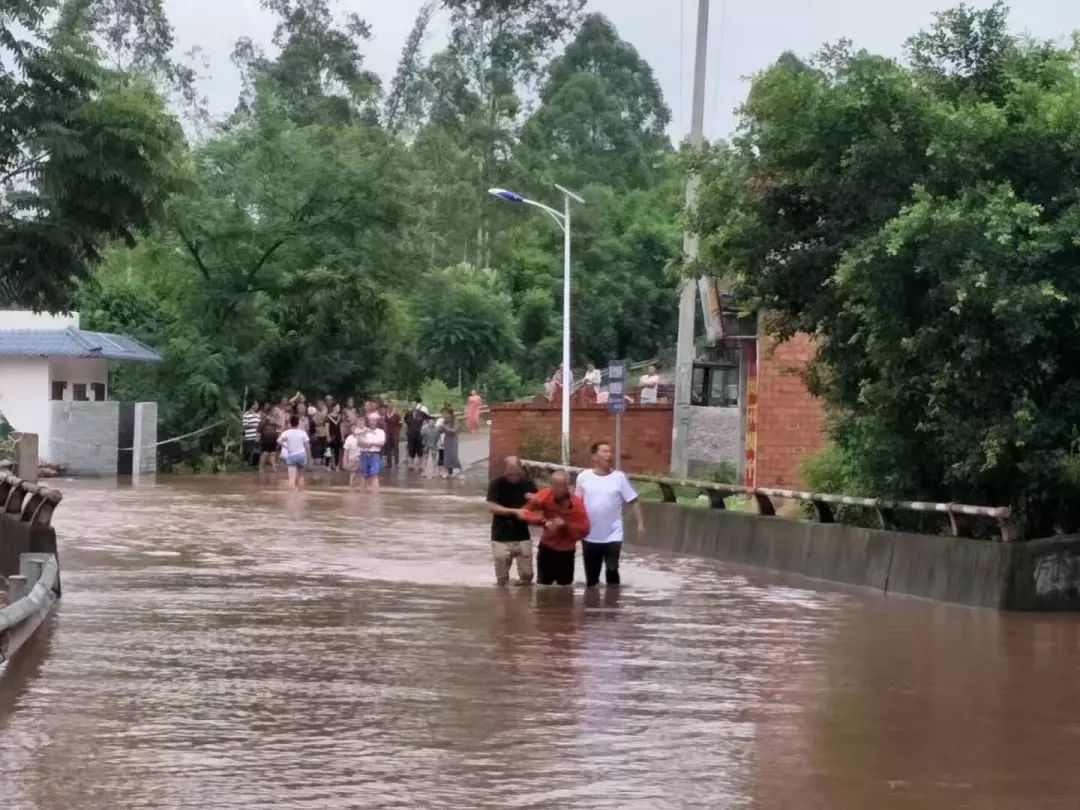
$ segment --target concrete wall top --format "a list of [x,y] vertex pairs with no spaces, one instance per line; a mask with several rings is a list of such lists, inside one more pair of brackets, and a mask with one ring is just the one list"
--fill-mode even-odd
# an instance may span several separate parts
[[[561,402],[550,402],[506,403],[489,405],[489,409],[492,413],[499,412],[544,411],[561,411]],[[627,404],[626,411],[673,411],[673,405],[669,403],[660,403],[653,405]],[[571,402],[571,411],[602,412],[607,412],[607,406],[603,404],[575,404]]]

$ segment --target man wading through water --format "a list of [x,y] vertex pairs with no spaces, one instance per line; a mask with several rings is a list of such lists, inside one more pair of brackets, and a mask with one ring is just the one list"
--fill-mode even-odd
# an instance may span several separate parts
[[551,476],[550,487],[542,489],[518,514],[529,523],[543,526],[543,531],[539,544],[536,566],[537,581],[538,585],[553,585],[568,586],[573,584],[576,546],[589,532],[589,521],[582,499],[570,491],[569,473],[559,470]]
[[623,506],[632,504],[640,537],[644,535],[644,521],[637,494],[624,473],[614,470],[612,448],[607,442],[599,442],[591,446],[593,469],[582,472],[577,478],[576,492],[583,499],[590,524],[589,532],[583,544],[583,553],[587,588],[598,585],[602,567],[606,570],[606,583],[610,586],[620,586],[619,562],[623,538]]
[[504,474],[490,483],[486,498],[488,510],[493,514],[491,533],[492,549],[497,585],[504,586],[508,583],[512,562],[516,560],[519,579],[514,584],[523,586],[530,585],[533,579],[532,544],[528,524],[520,518],[520,511],[536,493],[535,484],[526,477],[518,459],[512,456],[505,459]]

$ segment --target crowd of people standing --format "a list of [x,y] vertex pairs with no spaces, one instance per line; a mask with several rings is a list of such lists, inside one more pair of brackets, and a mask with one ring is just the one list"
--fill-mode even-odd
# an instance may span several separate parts
[[[350,487],[360,478],[366,489],[377,489],[381,471],[402,466],[401,445],[406,445],[408,471],[424,477],[451,478],[462,470],[458,447],[458,417],[448,402],[437,414],[432,414],[418,397],[407,412],[402,415],[393,400],[386,398],[365,401],[359,408],[351,397],[342,402],[331,395],[310,401],[301,391],[274,402],[252,402],[243,415],[243,458],[254,468],[276,472],[280,461],[288,469],[290,482],[296,490],[304,487],[304,470],[316,466],[349,473]],[[474,389],[464,412],[466,426],[471,430],[479,429],[482,400]]]
[[[609,393],[604,383],[603,372],[590,362],[581,380],[576,380],[570,374],[570,387],[572,392],[580,388],[588,393],[592,401],[602,404],[607,403]],[[637,389],[637,401],[643,405],[656,405],[659,401],[660,377],[657,365],[651,363],[639,379]],[[557,401],[561,398],[564,384],[564,369],[561,363],[544,384],[544,394],[549,401]],[[627,387],[624,391],[624,396],[627,402],[635,401],[633,395]]]

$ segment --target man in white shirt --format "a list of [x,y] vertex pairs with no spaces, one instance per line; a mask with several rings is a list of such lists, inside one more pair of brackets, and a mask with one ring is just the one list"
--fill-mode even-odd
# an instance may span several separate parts
[[656,365],[650,365],[647,370],[647,373],[640,378],[641,397],[640,401],[642,405],[656,404],[658,400],[659,377]]
[[367,413],[366,424],[359,432],[358,439],[360,454],[360,462],[359,471],[365,482],[365,489],[370,491],[379,490],[379,476],[381,469],[383,451],[386,441],[385,431],[379,427],[379,415],[375,412]]
[[584,471],[577,477],[576,492],[584,501],[590,524],[590,531],[582,544],[587,587],[598,586],[601,570],[605,569],[606,581],[609,586],[620,586],[619,562],[623,538],[623,509],[626,504],[632,504],[639,536],[644,535],[644,521],[637,494],[624,473],[614,470],[612,447],[608,442],[599,442],[591,446],[593,469]]

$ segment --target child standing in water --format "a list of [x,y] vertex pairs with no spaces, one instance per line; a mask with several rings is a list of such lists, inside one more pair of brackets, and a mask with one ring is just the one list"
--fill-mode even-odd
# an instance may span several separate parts
[[288,471],[289,483],[295,491],[301,491],[305,487],[304,470],[310,462],[310,439],[306,431],[299,429],[300,417],[294,413],[290,418],[290,428],[284,431],[278,439],[278,443],[282,450],[282,457]]
[[361,431],[361,427],[357,424],[345,441],[343,447],[343,467],[349,471],[349,487],[353,488],[360,470],[360,456],[359,435]]
[[440,427],[437,421],[430,416],[426,416],[421,431],[421,437],[423,448],[423,460],[421,465],[422,477],[427,478],[433,478],[437,470],[438,445],[441,436]]

